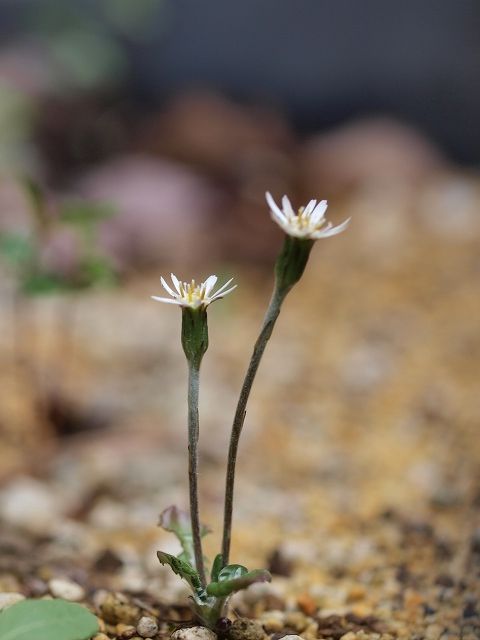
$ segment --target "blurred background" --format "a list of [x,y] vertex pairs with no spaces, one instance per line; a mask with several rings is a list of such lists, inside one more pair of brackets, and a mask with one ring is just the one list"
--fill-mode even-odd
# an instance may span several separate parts
[[[171,544],[155,527],[158,513],[172,502],[187,507],[185,367],[179,342],[179,312],[149,300],[160,291],[159,275],[174,272],[181,278],[234,277],[239,289],[210,310],[211,347],[205,360],[201,404],[202,508],[214,532],[207,549],[212,555],[219,540],[228,431],[242,377],[272,286],[272,263],[282,242],[282,233],[270,220],[263,193],[288,194],[298,207],[312,198],[328,198],[331,221],[353,220],[346,234],[316,244],[305,278],[290,296],[261,368],[248,413],[239,463],[234,560],[269,564],[275,573],[325,585],[373,574],[382,565],[394,576],[400,565],[419,560],[397,538],[431,532],[415,542],[433,549],[426,572],[433,585],[440,566],[457,580],[466,580],[469,553],[480,549],[479,401],[480,139],[480,5],[473,0],[378,1],[252,0],[230,3],[219,0],[79,0],[2,0],[0,27],[0,519],[5,526],[52,543],[50,552],[61,569],[58,553],[89,557],[83,569],[107,551],[115,556],[115,587],[142,590],[159,577],[152,548]],[[18,589],[38,568],[5,564],[1,575]],[[345,606],[349,591],[333,588],[321,595],[332,608]],[[311,571],[292,574],[293,561]],[[391,518],[404,524],[397,533]],[[87,580],[77,567],[76,580]]]

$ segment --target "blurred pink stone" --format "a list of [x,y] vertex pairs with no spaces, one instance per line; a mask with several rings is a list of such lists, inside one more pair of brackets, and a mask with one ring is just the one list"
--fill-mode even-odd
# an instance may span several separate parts
[[329,132],[320,134],[310,139],[300,152],[299,169],[303,179],[306,193],[328,197],[343,190],[388,181],[405,182],[417,181],[445,167],[446,162],[434,144],[412,127],[387,118],[379,118],[354,122]]
[[25,95],[34,98],[42,97],[50,93],[55,86],[55,79],[56,71],[54,63],[48,55],[47,50],[36,42],[27,39],[3,48],[0,52],[0,77],[5,85],[11,87]]
[[125,268],[133,264],[152,264],[167,261],[177,265],[197,254],[205,252],[199,236],[207,234],[211,212],[219,206],[219,195],[208,182],[186,168],[173,163],[144,156],[128,156],[114,160],[85,174],[77,183],[77,193],[89,201],[109,203],[116,214],[102,224],[101,244],[118,262],[119,266]]
[[53,229],[46,239],[41,252],[41,259],[42,265],[47,271],[66,277],[73,277],[77,272],[80,265],[80,260],[82,251],[79,245],[79,238],[73,229],[59,227]]

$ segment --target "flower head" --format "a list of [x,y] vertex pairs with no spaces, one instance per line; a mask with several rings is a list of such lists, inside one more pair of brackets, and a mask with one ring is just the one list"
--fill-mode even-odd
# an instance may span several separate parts
[[189,283],[179,281],[175,275],[171,273],[171,278],[175,289],[172,289],[167,283],[163,277],[161,277],[161,283],[164,288],[172,297],[168,298],[152,296],[152,299],[159,301],[178,305],[182,307],[187,307],[193,309],[205,308],[214,301],[223,297],[235,289],[237,285],[228,288],[233,279],[231,279],[214,292],[213,291],[218,278],[214,275],[209,276],[204,282],[197,284],[194,279]]
[[319,202],[312,200],[304,207],[300,207],[297,212],[294,211],[289,199],[285,194],[282,199],[282,209],[278,206],[269,192],[267,192],[265,197],[270,208],[272,218],[288,235],[299,238],[315,240],[332,236],[342,232],[349,224],[350,218],[338,226],[333,226],[331,222],[326,223],[325,215],[327,208],[327,201],[323,200]]

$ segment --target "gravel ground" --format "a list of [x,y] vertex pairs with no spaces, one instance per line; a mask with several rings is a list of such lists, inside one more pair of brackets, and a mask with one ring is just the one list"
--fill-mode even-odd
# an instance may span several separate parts
[[[271,585],[256,586],[234,599],[235,614],[255,618],[274,640],[291,633],[304,638],[470,640],[480,637],[480,525],[479,364],[479,186],[472,178],[452,175],[424,186],[361,192],[344,202],[342,213],[354,215],[348,234],[316,245],[305,279],[290,296],[262,366],[247,417],[238,473],[233,560],[252,567],[268,566],[275,576]],[[22,350],[36,367],[3,368],[0,378],[6,397],[0,411],[2,484],[0,488],[0,607],[9,594],[62,596],[87,603],[101,619],[103,639],[136,637],[142,616],[159,621],[155,638],[168,634],[176,621],[189,621],[183,585],[156,563],[155,550],[175,551],[174,541],[156,527],[159,512],[171,503],[186,506],[185,415],[185,369],[179,343],[178,312],[151,302],[147,296],[160,290],[156,275],[139,278],[121,291],[91,294],[71,302],[68,336],[57,332],[61,300],[40,300],[31,304]],[[201,484],[203,517],[215,531],[205,543],[210,558],[218,547],[228,429],[248,352],[270,290],[267,275],[224,264],[225,273],[238,274],[239,290],[210,310],[211,346],[204,362],[201,404]],[[9,316],[2,311],[0,347],[5,363],[10,356]],[[32,378],[57,412],[42,420]]]

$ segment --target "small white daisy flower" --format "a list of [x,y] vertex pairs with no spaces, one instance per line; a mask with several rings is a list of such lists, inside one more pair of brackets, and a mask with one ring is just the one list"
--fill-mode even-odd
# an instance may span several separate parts
[[237,285],[228,288],[233,278],[228,281],[215,292],[213,290],[218,278],[214,275],[209,276],[203,283],[197,285],[194,279],[189,283],[180,281],[172,272],[171,277],[175,290],[169,286],[163,277],[161,277],[161,282],[165,290],[170,294],[171,298],[167,298],[155,296],[150,296],[155,300],[167,303],[175,304],[184,307],[189,307],[193,309],[197,309],[201,307],[206,307],[215,300],[222,298],[235,289]]
[[319,202],[312,200],[304,207],[300,207],[297,212],[294,211],[289,199],[285,194],[282,199],[282,209],[278,206],[269,192],[266,192],[266,199],[270,209],[272,219],[289,235],[298,238],[315,240],[332,236],[342,232],[349,224],[350,218],[338,226],[334,226],[329,221],[325,226],[326,220],[325,215],[327,208],[327,201],[323,200]]

